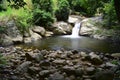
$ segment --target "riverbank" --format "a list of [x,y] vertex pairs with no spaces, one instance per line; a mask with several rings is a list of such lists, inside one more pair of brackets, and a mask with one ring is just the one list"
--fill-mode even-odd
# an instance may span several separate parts
[[[68,51],[63,49],[55,51],[42,50],[34,49],[36,50],[28,49],[23,49],[20,47],[16,47],[10,46],[12,47],[0,47],[0,53],[6,58],[7,62],[8,63],[4,66],[0,66],[1,67],[0,72],[0,80],[113,80],[114,78],[119,78],[120,76],[119,72],[120,70],[119,61],[119,57],[120,55],[116,53],[117,54],[107,54],[95,52],[85,52],[74,50],[70,50]],[[114,79],[116,80],[118,79]]]

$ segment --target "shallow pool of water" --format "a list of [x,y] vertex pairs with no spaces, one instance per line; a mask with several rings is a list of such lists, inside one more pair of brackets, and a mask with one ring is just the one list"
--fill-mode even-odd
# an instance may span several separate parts
[[68,35],[64,36],[58,36],[45,38],[38,41],[34,42],[30,44],[27,44],[17,45],[20,46],[24,48],[37,48],[41,50],[43,49],[52,50],[58,50],[62,48],[69,50],[75,49],[74,50],[90,51],[102,52],[109,53],[120,52],[120,48],[119,45],[115,45],[112,43],[108,41],[99,40],[87,37],[81,37],[83,36],[77,37],[72,37]]

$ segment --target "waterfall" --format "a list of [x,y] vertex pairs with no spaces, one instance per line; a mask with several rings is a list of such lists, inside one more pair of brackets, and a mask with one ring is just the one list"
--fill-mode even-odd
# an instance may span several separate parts
[[78,37],[79,36],[79,32],[81,24],[81,22],[77,23],[76,22],[74,27],[73,27],[71,36],[74,37]]

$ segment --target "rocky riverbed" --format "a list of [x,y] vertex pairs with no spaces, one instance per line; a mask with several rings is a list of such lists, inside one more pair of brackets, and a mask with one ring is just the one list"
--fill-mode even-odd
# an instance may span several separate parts
[[120,67],[119,63],[120,59],[120,53],[110,54],[106,53],[90,52],[91,53],[74,50],[67,51],[63,49],[55,51],[40,50],[36,49],[35,50],[29,49],[23,49],[20,47],[15,47],[11,46],[11,47],[4,48],[6,47],[0,47],[0,53],[6,58],[7,62],[7,64],[3,66],[2,64],[0,67],[0,80],[120,80]]

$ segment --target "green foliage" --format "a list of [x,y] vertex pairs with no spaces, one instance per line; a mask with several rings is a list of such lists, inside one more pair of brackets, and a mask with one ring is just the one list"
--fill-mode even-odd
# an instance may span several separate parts
[[24,33],[26,30],[28,32],[29,27],[31,27],[32,21],[32,14],[29,10],[25,10],[24,8],[17,9],[13,9],[8,7],[7,11],[3,12],[0,13],[0,21],[5,23],[2,25],[6,25],[4,24],[6,23],[10,20],[14,20],[15,21],[17,26],[21,32],[22,33]]
[[13,8],[18,9],[25,6],[27,4],[23,1],[25,0],[6,0],[10,3],[9,6],[11,6]]
[[24,32],[29,32],[29,28],[31,27],[32,23],[32,19],[33,17],[31,12],[27,10],[22,9],[18,11],[18,14],[13,16],[13,18],[16,23],[16,24],[23,35]]
[[113,24],[114,26],[115,24],[115,23],[117,20],[117,18],[114,6],[113,0],[109,1],[111,2],[105,4],[104,7],[103,11],[104,9],[104,16],[105,14],[104,19],[104,26],[109,27],[107,28],[111,28]]
[[38,25],[46,27],[51,25],[54,21],[53,16],[53,1],[51,0],[32,0],[33,6],[34,4],[33,13],[33,21],[35,25]]
[[1,0],[0,3],[0,11],[5,11],[6,9],[6,0]]
[[42,10],[38,9],[36,9],[35,11],[34,9],[33,16],[33,22],[37,25],[43,26],[46,27],[51,25],[54,21],[53,17],[52,16],[49,12],[46,12]]
[[59,0],[58,3],[58,7],[55,12],[55,15],[58,21],[67,21],[69,16],[69,11],[70,13],[69,8],[69,4],[67,0]]
[[38,9],[43,10],[47,12],[50,12],[52,15],[53,11],[53,1],[51,0],[32,0],[34,7],[34,9]]
[[[105,3],[109,1],[110,0],[68,0],[68,1],[70,5],[70,7],[72,10],[73,11],[77,12],[76,11],[81,13],[82,14],[86,16],[94,16],[97,11],[102,9],[103,7],[103,3]],[[73,13],[74,13],[75,12],[73,12]]]

